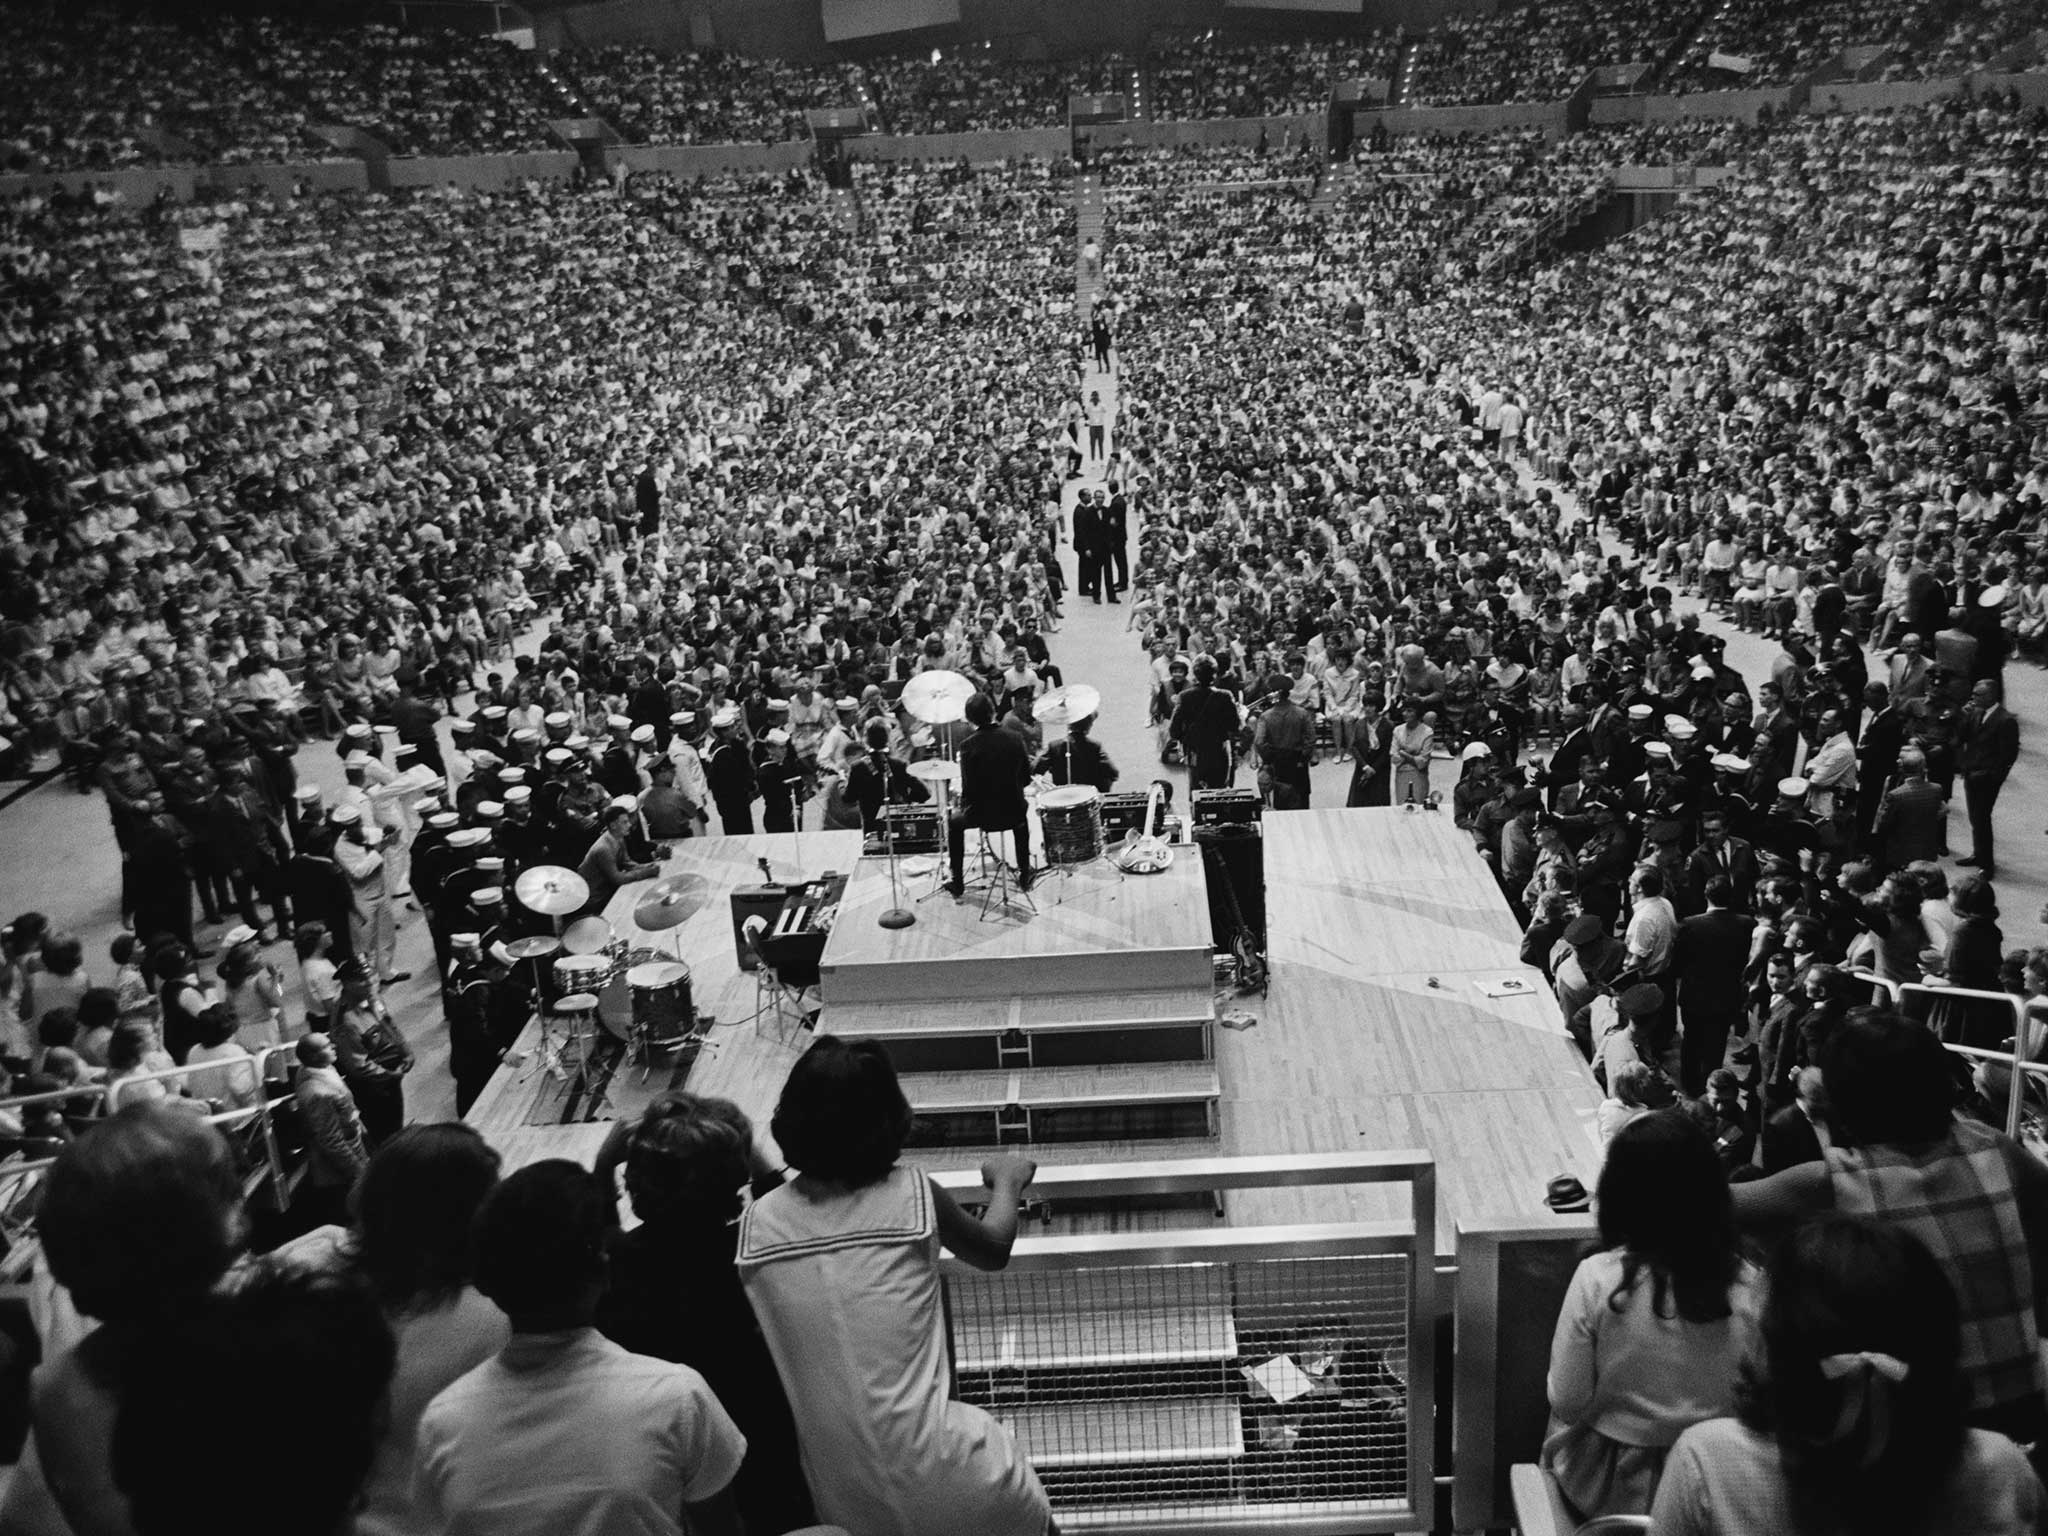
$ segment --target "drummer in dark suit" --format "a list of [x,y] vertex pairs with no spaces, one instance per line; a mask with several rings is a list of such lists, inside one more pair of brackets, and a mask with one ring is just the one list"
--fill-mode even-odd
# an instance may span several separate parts
[[993,703],[985,694],[977,693],[965,703],[966,718],[976,729],[959,747],[960,790],[958,803],[949,820],[948,839],[951,875],[946,887],[956,898],[964,893],[964,852],[966,830],[1007,831],[1014,833],[1019,888],[1029,890],[1033,877],[1030,859],[1030,833],[1025,792],[1032,764],[1022,739],[997,725]]
[[1050,745],[1033,764],[1033,773],[1048,775],[1056,785],[1087,785],[1107,794],[1117,780],[1118,771],[1102,746],[1088,734],[1093,719],[1092,715],[1069,721],[1065,738]]

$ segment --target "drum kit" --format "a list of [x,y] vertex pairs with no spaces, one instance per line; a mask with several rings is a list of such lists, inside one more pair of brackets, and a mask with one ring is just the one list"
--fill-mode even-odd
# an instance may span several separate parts
[[[515,894],[528,909],[555,922],[560,932],[511,940],[504,948],[515,965],[529,965],[528,988],[542,1031],[537,1067],[554,1075],[587,1074],[592,1023],[621,1042],[640,1062],[643,1082],[649,1073],[655,1051],[677,1052],[699,1040],[689,970],[678,949],[673,957],[650,947],[631,947],[602,916],[585,915],[560,925],[589,904],[588,882],[567,867],[543,865],[524,871],[514,883]],[[681,875],[656,883],[635,907],[635,923],[645,932],[674,930],[708,902],[709,882],[699,875]],[[551,959],[554,1002],[549,1004],[540,964]],[[562,1025],[562,1039],[554,1038],[554,1025]]]

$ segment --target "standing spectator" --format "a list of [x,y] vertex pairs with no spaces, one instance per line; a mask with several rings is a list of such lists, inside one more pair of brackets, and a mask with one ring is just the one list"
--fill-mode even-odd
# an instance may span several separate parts
[[1833,1141],[1822,1163],[1803,1164],[1735,1189],[1737,1216],[1748,1225],[1802,1220],[1831,1210],[1872,1215],[1925,1241],[1946,1272],[1961,1309],[1962,1340],[1959,1364],[1969,1422],[2032,1444],[2048,1427],[2035,1308],[2036,1278],[2048,1253],[2048,1167],[1997,1131],[1954,1115],[1950,1059],[1930,1029],[1896,1014],[1863,1009],[1833,1030],[1819,1061],[1828,1094],[1827,1118]]
[[583,1166],[550,1159],[518,1170],[489,1194],[475,1220],[475,1286],[507,1316],[511,1338],[497,1354],[455,1381],[428,1404],[419,1424],[415,1497],[429,1529],[453,1536],[556,1536],[566,1532],[635,1532],[647,1536],[736,1536],[740,1528],[729,1489],[747,1444],[698,1371],[626,1352],[592,1326],[605,1288],[609,1194]]
[[1043,1536],[1050,1512],[1036,1473],[1004,1428],[983,1411],[952,1397],[937,1261],[942,1246],[977,1269],[1003,1269],[1016,1234],[1019,1198],[1036,1171],[1028,1159],[1004,1154],[983,1165],[992,1193],[985,1217],[973,1218],[922,1173],[897,1162],[912,1116],[885,1052],[875,1042],[850,1042],[822,1037],[797,1062],[779,1100],[771,1132],[798,1177],[752,1205],[742,1218],[738,1256],[741,1275],[797,1416],[805,1467],[821,1518],[853,1530],[893,1532],[898,1536]]
[[1733,910],[1734,886],[1726,876],[1715,875],[1705,885],[1706,913],[1681,920],[1672,961],[1682,1033],[1680,1054],[1682,1086],[1689,1095],[1704,1094],[1710,1075],[1720,1069],[1729,1039],[1742,1025],[1746,994],[1744,972],[1753,939],[1753,921]]
[[294,1047],[300,1069],[293,1094],[306,1136],[308,1168],[295,1208],[315,1225],[338,1224],[344,1218],[347,1196],[368,1163],[369,1152],[356,1099],[336,1068],[334,1047],[326,1034],[316,1031],[303,1035]]
[[2001,684],[1987,677],[1974,683],[1970,707],[1964,712],[1959,762],[1972,838],[1972,853],[1957,860],[1960,865],[1977,867],[1986,878],[1995,874],[1993,812],[2002,786],[2017,760],[2019,749],[2018,722],[2003,705]]
[[414,1053],[375,990],[371,972],[360,957],[339,968],[340,997],[330,1032],[337,1066],[361,1110],[364,1134],[373,1149],[395,1134],[405,1124],[404,1077],[415,1064]]

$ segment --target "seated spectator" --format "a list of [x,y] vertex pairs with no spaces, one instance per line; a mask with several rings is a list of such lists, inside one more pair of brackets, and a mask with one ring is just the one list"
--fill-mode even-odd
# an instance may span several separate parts
[[1797,1536],[2018,1536],[2037,1530],[2043,1507],[2042,1489],[2021,1448],[2005,1436],[1968,1425],[1970,1396],[1957,1297],[1941,1265],[1908,1230],[1867,1216],[1821,1215],[1785,1239],[1770,1265],[1759,1358],[1741,1385],[1737,1417],[1716,1418],[1689,1428],[1672,1449],[1653,1509],[1653,1530],[1673,1536],[1718,1536],[1765,1531]]
[[1603,1141],[1611,1143],[1619,1131],[1646,1115],[1672,1107],[1677,1097],[1676,1086],[1657,1067],[1636,1059],[1614,1071],[1607,1098],[1599,1106],[1597,1122]]
[[186,1094],[216,1111],[250,1107],[261,1098],[261,1087],[250,1051],[235,1038],[235,1021],[224,1012],[216,1010],[200,1019],[198,1041],[188,1054],[186,1066],[217,1062],[221,1065],[187,1075],[179,1085]]
[[1567,1498],[1584,1517],[1648,1512],[1670,1447],[1687,1428],[1733,1408],[1738,1369],[1752,1341],[1761,1300],[1759,1276],[1740,1254],[1726,1180],[1711,1140],[1684,1113],[1662,1110],[1623,1127],[1610,1146],[1599,1184],[1597,1203],[1601,1251],[1582,1261],[1571,1282],[1554,1337],[1548,1379],[1551,1419],[1542,1457]]
[[625,1184],[640,1226],[614,1236],[610,1248],[610,1282],[596,1324],[611,1341],[632,1352],[687,1365],[699,1371],[746,1439],[748,1452],[732,1487],[737,1509],[748,1531],[788,1531],[816,1520],[800,1463],[794,1419],[733,1262],[744,1192],[750,1183],[759,1199],[781,1184],[780,1177],[758,1165],[753,1129],[737,1107],[725,1101],[677,1093],[655,1101],[632,1130],[624,1152]]
[[1043,1536],[1050,1512],[1036,1473],[1005,1428],[983,1410],[952,1398],[937,1261],[941,1245],[977,1269],[1003,1269],[1015,1237],[1020,1197],[1036,1166],[1015,1154],[991,1158],[982,1169],[993,1193],[985,1217],[973,1218],[923,1173],[898,1163],[912,1115],[883,1047],[825,1036],[799,1058],[781,1094],[770,1132],[798,1177],[750,1206],[741,1223],[738,1267],[796,1416],[808,1481],[821,1518],[854,1530],[887,1529],[905,1536],[950,1536],[969,1529],[990,1536]]
[[456,1380],[429,1403],[420,1422],[415,1496],[429,1528],[456,1536],[556,1536],[565,1529],[734,1536],[740,1529],[729,1487],[747,1449],[743,1438],[697,1371],[624,1351],[592,1327],[606,1279],[607,1193],[585,1168],[564,1160],[547,1160],[519,1169],[486,1197],[475,1222],[475,1284],[507,1317],[512,1337],[498,1354]]

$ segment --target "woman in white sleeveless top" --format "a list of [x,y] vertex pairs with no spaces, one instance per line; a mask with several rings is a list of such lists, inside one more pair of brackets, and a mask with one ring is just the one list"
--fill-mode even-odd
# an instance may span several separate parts
[[1018,1198],[1036,1173],[1030,1160],[1006,1155],[983,1167],[993,1195],[986,1218],[976,1220],[919,1171],[896,1164],[912,1116],[884,1050],[875,1042],[849,1042],[821,1037],[794,1068],[772,1121],[773,1135],[798,1178],[753,1204],[742,1220],[738,1257],[742,1279],[786,1388],[820,1518],[862,1536],[1041,1536],[1050,1526],[1048,1502],[1035,1473],[1005,1428],[977,1407],[952,1400],[938,1262],[941,1245],[978,1269],[1004,1268],[1016,1231]]

